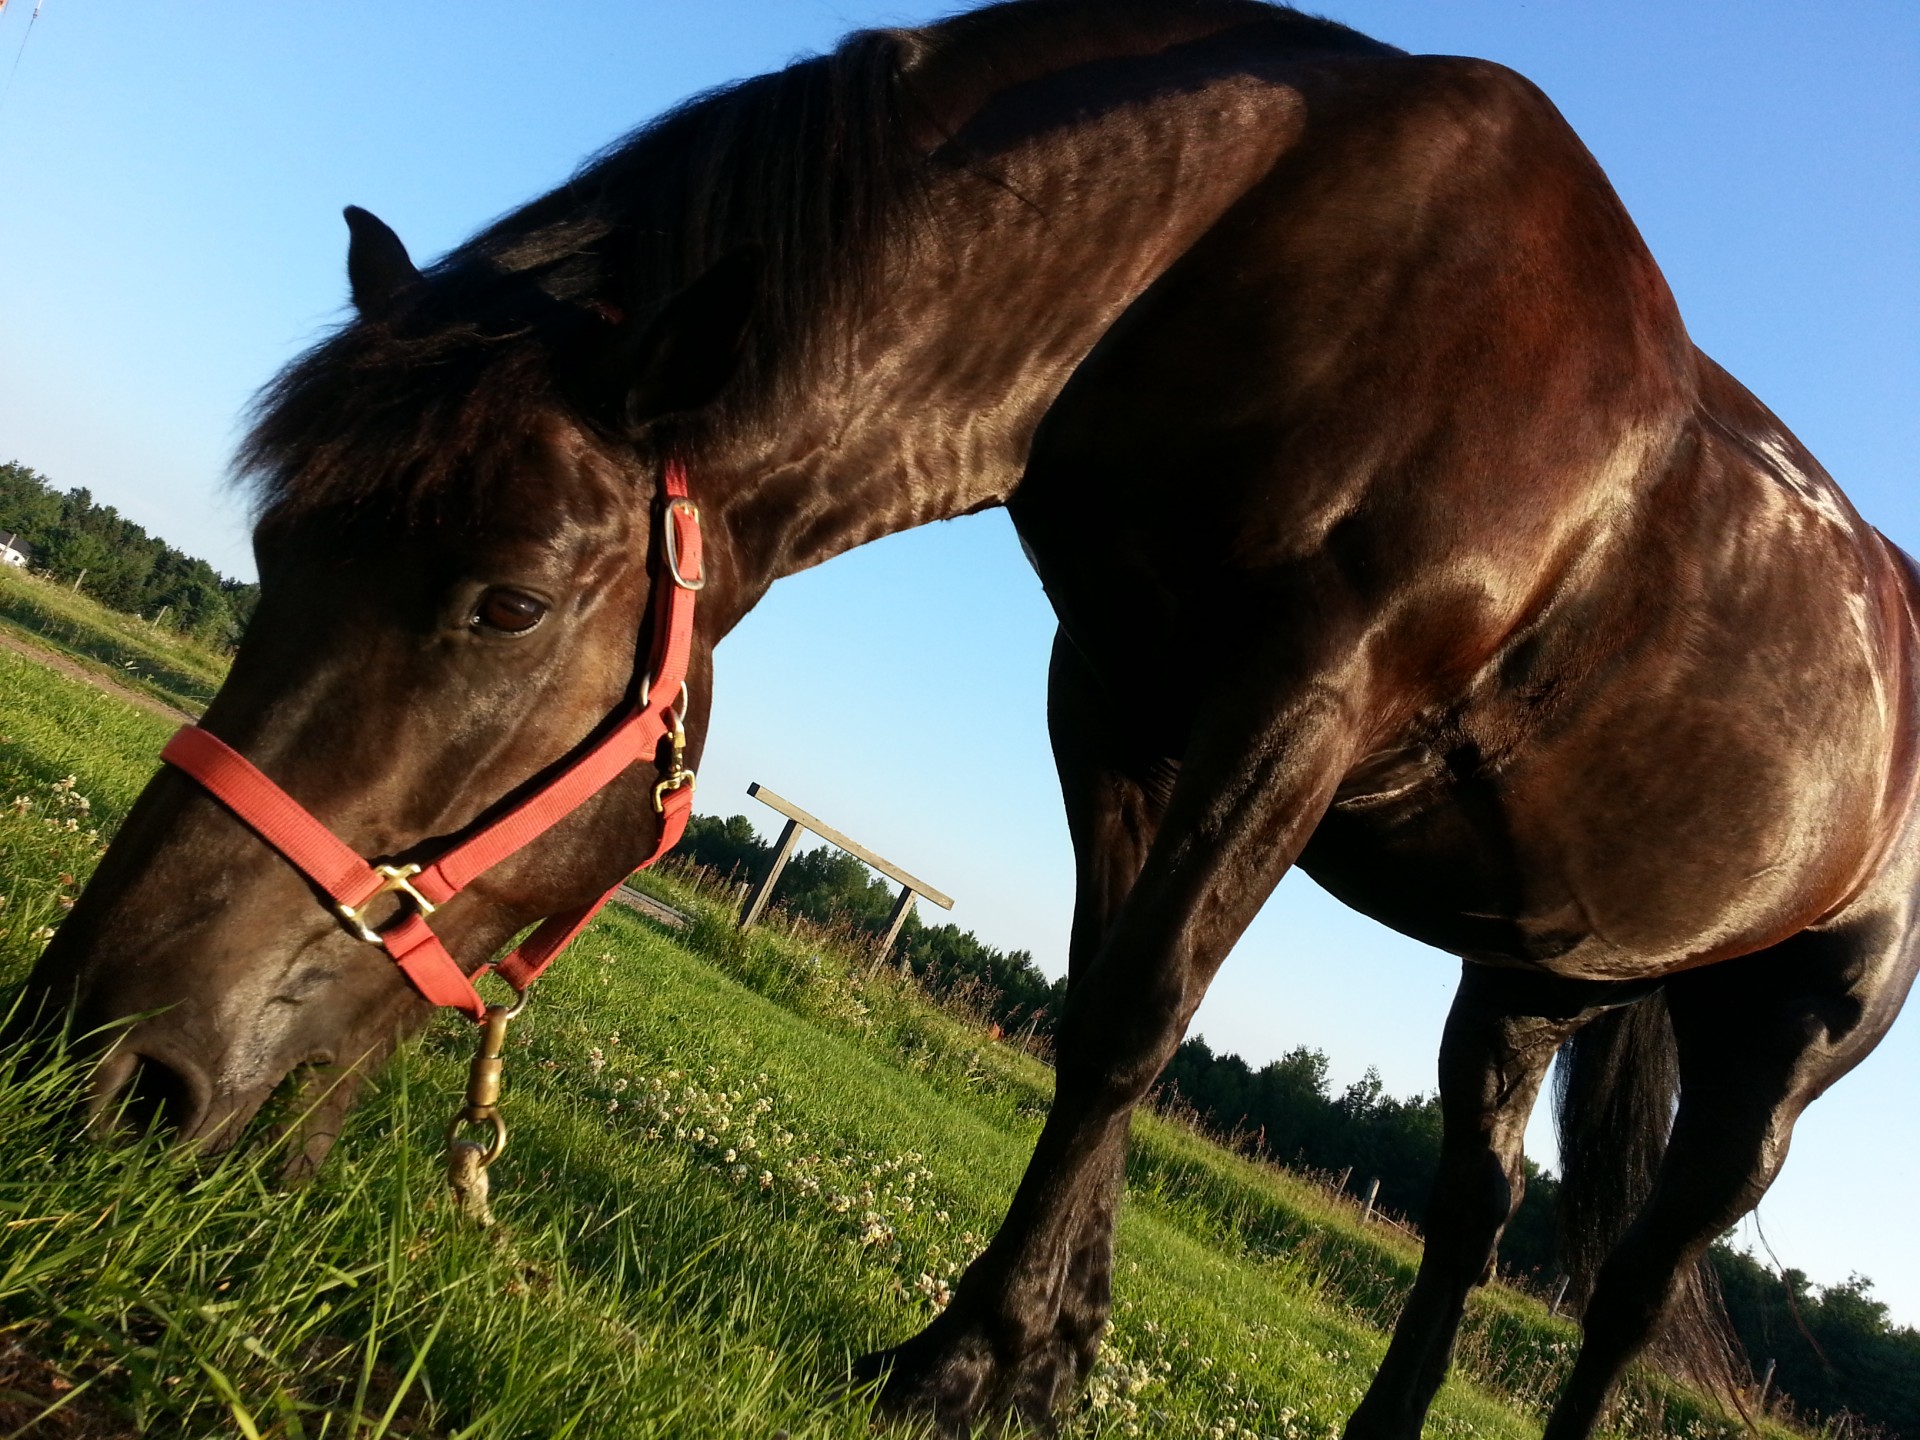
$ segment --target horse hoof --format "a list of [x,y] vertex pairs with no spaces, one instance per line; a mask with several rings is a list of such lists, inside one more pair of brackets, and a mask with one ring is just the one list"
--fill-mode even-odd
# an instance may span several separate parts
[[979,1433],[1001,1436],[1051,1437],[1059,1431],[1053,1407],[1062,1394],[1061,1377],[1051,1355],[1037,1355],[1007,1364],[994,1358],[994,1349],[976,1337],[960,1337],[945,1345],[930,1344],[925,1333],[899,1346],[861,1356],[851,1367],[856,1385],[875,1385],[875,1410],[884,1419],[930,1423],[941,1440],[964,1440]]

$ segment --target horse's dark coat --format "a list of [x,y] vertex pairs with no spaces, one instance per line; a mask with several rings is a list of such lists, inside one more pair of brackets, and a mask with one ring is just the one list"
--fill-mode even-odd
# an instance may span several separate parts
[[[679,110],[421,274],[371,217],[355,217],[355,321],[275,382],[246,455],[263,480],[260,611],[208,723],[368,856],[425,855],[576,749],[629,690],[646,601],[649,506],[662,453],[687,460],[710,538],[689,728],[704,734],[712,647],[775,580],[881,534],[1006,503],[1059,614],[1051,721],[1080,877],[1054,1109],[1003,1228],[929,1329],[871,1364],[889,1406],[930,1411],[955,1430],[999,1410],[1042,1422],[1085,1376],[1107,1314],[1111,1224],[1128,1121],[1242,928],[1295,860],[1354,906],[1469,959],[1441,1055],[1446,1137],[1420,1279],[1351,1435],[1413,1436],[1443,1373],[1461,1308],[1519,1194],[1521,1129],[1552,1055],[1584,1022],[1657,989],[1677,1043],[1680,1107],[1651,1197],[1593,1284],[1585,1346],[1547,1433],[1583,1436],[1700,1249],[1755,1202],[1779,1167],[1796,1114],[1883,1035],[1913,978],[1915,577],[1770,412],[1691,346],[1660,274],[1594,162],[1537,90],[1494,64],[1398,53],[1337,26],[1238,0],[1026,0],[918,31],[881,33]],[[296,875],[192,785],[163,773],[143,797],[35,976],[91,1023],[171,1005],[132,1030],[104,1077],[161,1103],[189,1136],[231,1134],[294,1066],[372,1060],[423,1012],[381,955],[344,934]],[[474,963],[530,919],[590,899],[647,848],[647,774],[636,774],[448,907],[441,934]],[[547,621],[514,638],[469,622],[498,587],[550,605]]]

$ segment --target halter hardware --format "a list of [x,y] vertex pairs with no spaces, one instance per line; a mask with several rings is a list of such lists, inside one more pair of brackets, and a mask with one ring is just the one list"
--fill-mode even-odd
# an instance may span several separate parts
[[667,712],[673,723],[671,734],[671,758],[668,768],[653,790],[653,807],[656,813],[665,815],[667,795],[684,787],[691,796],[696,783],[696,773],[683,766],[686,738],[682,722],[685,706],[685,687],[683,683],[681,710]]
[[394,893],[402,894],[411,899],[421,917],[431,916],[439,908],[411,884],[412,877],[420,873],[421,867],[416,864],[399,867],[382,864],[373,867],[374,872],[384,878],[381,886],[365,899],[355,904],[340,902],[334,907],[346,921],[350,930],[365,942],[377,945],[384,944],[381,934],[367,924],[361,913],[367,904],[385,894]]
[[697,528],[699,520],[698,508],[688,499],[674,499],[667,507],[667,523],[664,528],[663,546],[666,572],[675,585],[689,592],[696,593],[705,588],[706,580],[703,563],[696,557],[696,572],[691,580],[682,573],[675,520],[683,515],[690,524]]

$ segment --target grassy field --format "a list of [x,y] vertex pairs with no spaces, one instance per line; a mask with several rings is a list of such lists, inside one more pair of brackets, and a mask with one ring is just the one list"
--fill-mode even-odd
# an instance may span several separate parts
[[[1046,1109],[1049,1071],[821,935],[773,925],[741,937],[714,898],[682,878],[648,879],[698,920],[675,937],[628,913],[608,914],[554,970],[511,1036],[505,1101],[514,1143],[494,1172],[494,1229],[458,1222],[442,1192],[438,1138],[461,1090],[472,1030],[445,1018],[396,1062],[356,1114],[319,1181],[290,1193],[271,1184],[275,1157],[259,1151],[196,1167],[150,1143],[78,1144],[65,1106],[75,1067],[18,1074],[0,1058],[0,1371],[19,1393],[0,1397],[0,1434],[59,1404],[41,1433],[345,1437],[856,1436],[868,1434],[868,1406],[844,1388],[849,1358],[922,1325],[1003,1211]],[[1151,1115],[1138,1124],[1119,1236],[1115,1317],[1101,1364],[1067,1434],[1333,1439],[1366,1383],[1418,1257],[1412,1241],[1282,1171],[1253,1164]],[[34,956],[153,764],[169,724],[0,651],[0,1004]],[[1532,1436],[1575,1336],[1525,1297],[1494,1289],[1478,1303],[1428,1434],[1445,1437]],[[1663,1381],[1639,1383],[1615,1421],[1623,1435],[1723,1436],[1736,1428]]]
[[197,715],[220,685],[226,670],[226,658],[196,641],[154,624],[110,610],[56,582],[0,565],[0,632],[17,635],[121,684]]

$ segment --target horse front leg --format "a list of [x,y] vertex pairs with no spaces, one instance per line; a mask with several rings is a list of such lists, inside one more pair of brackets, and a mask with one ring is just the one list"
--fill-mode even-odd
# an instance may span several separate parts
[[[1130,888],[1095,895],[1074,935],[1088,956],[1071,983],[1057,1041],[1055,1098],[1032,1159],[1000,1231],[963,1277],[947,1310],[916,1337],[860,1363],[863,1377],[885,1376],[880,1403],[891,1411],[932,1416],[946,1435],[964,1435],[983,1416],[1008,1416],[1043,1429],[1086,1376],[1107,1317],[1111,1238],[1131,1115],[1177,1046],[1216,969],[1316,825],[1353,751],[1348,709],[1327,691],[1312,690],[1265,703],[1250,685],[1215,701],[1197,719],[1168,802]],[[1127,868],[1124,843],[1101,861],[1141,794],[1138,782],[1106,778],[1076,794],[1077,779],[1062,765],[1070,812],[1083,804],[1082,819],[1108,814],[1120,823],[1095,832],[1076,822],[1082,893]]]

